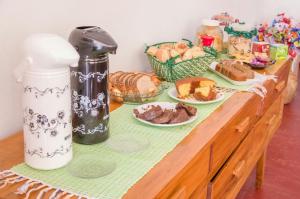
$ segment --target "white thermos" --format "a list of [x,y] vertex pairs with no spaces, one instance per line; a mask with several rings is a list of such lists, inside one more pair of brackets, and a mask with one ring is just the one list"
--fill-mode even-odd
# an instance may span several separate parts
[[47,170],[56,169],[65,166],[72,158],[72,135],[71,112],[70,79],[70,71],[69,66],[77,67],[79,56],[75,49],[65,40],[57,35],[49,34],[34,34],[25,40],[24,45],[24,58],[22,62],[15,71],[16,80],[23,83],[23,103],[24,123],[23,127],[24,135],[24,143],[25,163],[36,169]]

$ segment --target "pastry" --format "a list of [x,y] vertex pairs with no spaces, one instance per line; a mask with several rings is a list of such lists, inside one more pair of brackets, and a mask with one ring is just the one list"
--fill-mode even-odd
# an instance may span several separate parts
[[136,110],[134,110],[134,112],[137,118],[139,118],[143,120],[149,121],[154,120],[154,119],[159,117],[164,113],[163,109],[159,106],[151,106],[151,108],[142,113],[140,113]]
[[197,112],[197,109],[191,106],[186,105],[182,103],[178,103],[176,106],[177,111],[179,109],[185,109],[189,116],[195,116]]
[[202,101],[208,101],[216,99],[216,97],[217,93],[216,93],[215,89],[209,86],[205,86],[203,87],[199,87],[195,89],[194,95],[195,99]]
[[170,43],[163,43],[165,44],[161,44],[159,48],[162,49],[164,49],[169,50],[174,48],[174,45]]
[[166,49],[158,49],[155,55],[157,58],[159,60],[164,63],[168,60],[170,59],[170,54],[168,50]]
[[172,57],[176,57],[181,55],[174,49],[171,49],[170,52],[170,56]]
[[189,49],[188,45],[184,42],[177,42],[174,47],[175,50],[181,55],[182,55]]
[[192,52],[192,57],[194,58],[201,57],[205,56],[205,53],[202,48],[198,47],[199,46],[195,46],[191,48]]
[[155,56],[158,50],[158,48],[154,46],[152,46],[148,48],[147,53],[153,56]]
[[173,118],[168,122],[171,124],[181,123],[186,121],[189,120],[190,117],[189,116],[187,112],[185,112],[187,111],[183,109],[179,109],[174,113]]
[[189,50],[186,50],[182,57],[182,59],[183,61],[188,60],[193,58],[193,53],[192,49],[187,49]]
[[250,67],[246,66],[243,62],[232,60],[224,60],[216,66],[215,70],[219,72],[233,80],[238,81],[245,81],[248,79],[253,79],[254,77],[254,73],[251,69]]
[[151,121],[152,123],[161,124],[166,124],[172,120],[174,116],[174,112],[171,110],[165,110],[162,115],[159,116]]
[[176,64],[182,62],[182,61],[191,60],[191,59],[205,56],[205,53],[201,47],[197,46],[190,47],[185,41],[181,41],[174,44],[175,43],[165,43],[158,45],[149,47],[146,53],[151,56],[155,58],[161,62],[165,63],[169,60],[173,58],[175,58],[174,64],[175,63]]
[[176,60],[175,58],[175,63],[179,63],[183,61],[181,58],[177,58]]
[[188,97],[195,92],[195,89],[199,87],[207,86],[213,88],[214,88],[216,84],[215,83],[214,81],[207,78],[201,77],[188,77],[190,78],[186,78],[176,81],[175,84],[178,95],[178,98],[183,98],[183,99]]
[[136,109],[133,110],[133,112],[137,118],[157,124],[172,124],[181,123],[186,121],[197,114],[197,110],[196,108],[182,103],[178,103],[175,108],[176,109],[167,109],[163,110],[159,105],[156,106],[152,105],[146,108],[146,109],[148,109],[141,113]]

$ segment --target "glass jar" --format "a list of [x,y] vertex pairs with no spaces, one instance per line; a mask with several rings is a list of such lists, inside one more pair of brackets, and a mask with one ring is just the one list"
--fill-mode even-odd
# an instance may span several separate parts
[[246,23],[235,23],[230,26],[226,27],[225,28],[224,30],[228,33],[229,37],[228,42],[228,54],[234,56],[250,56],[251,54],[252,48],[251,50],[252,43],[252,39],[257,33],[256,29],[251,30],[251,26],[244,24]]
[[251,54],[251,39],[246,38],[242,36],[229,36],[228,43],[228,54],[233,56],[240,55],[244,55]]
[[214,38],[213,42],[211,47],[212,47],[218,51],[218,52],[222,51],[223,47],[223,32],[220,27],[219,24],[219,22],[215,20],[210,20],[206,19],[202,21],[202,25],[197,32],[197,43],[198,45],[203,46],[202,40],[203,36],[209,36]]

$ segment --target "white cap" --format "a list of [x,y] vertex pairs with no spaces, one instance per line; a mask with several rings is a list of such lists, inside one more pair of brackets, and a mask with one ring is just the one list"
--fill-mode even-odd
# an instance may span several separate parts
[[34,34],[28,37],[24,42],[24,51],[25,57],[32,59],[32,66],[40,68],[50,68],[63,67],[76,64],[79,60],[79,56],[77,52],[71,44],[63,38],[54,34],[41,33],[37,34]]
[[230,26],[234,29],[232,30],[239,31],[247,31],[247,32],[251,31],[252,28],[250,28],[252,27],[246,24],[243,24],[235,23]]
[[210,19],[203,19],[202,21],[202,25],[207,26],[216,26],[214,27],[219,26],[219,21]]
[[25,71],[32,70],[43,70],[47,71],[51,70],[64,68],[68,68],[69,66],[76,67],[79,59],[79,55],[72,45],[68,41],[61,37],[54,34],[41,33],[37,34],[30,35],[24,42],[23,47],[23,58],[20,63],[18,67],[14,71],[15,76],[18,81],[22,81],[22,78]]

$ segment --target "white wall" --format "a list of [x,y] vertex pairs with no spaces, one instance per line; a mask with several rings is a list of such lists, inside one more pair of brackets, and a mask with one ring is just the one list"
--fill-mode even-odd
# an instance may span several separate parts
[[300,1],[298,0],[263,0],[261,6],[262,7],[264,7],[264,9],[262,9],[261,17],[262,19],[267,21],[268,22],[271,20],[279,13],[285,12],[287,15],[288,16],[292,17],[297,21],[299,22],[300,20],[300,11],[299,13],[300,5]]
[[119,45],[117,55],[111,56],[111,71],[122,70],[151,70],[143,53],[145,43],[149,44],[162,41],[171,40],[178,40],[182,38],[187,38],[193,40],[196,29],[199,25],[202,18],[208,17],[221,11],[228,11],[233,15],[250,22],[257,22],[260,11],[257,1],[225,0],[190,0],[186,1],[178,0],[153,0],[149,1],[135,0],[118,1],[114,0],[109,1],[105,0],[33,0],[20,1],[14,0],[0,0],[0,61],[1,65],[0,80],[0,139],[20,129],[22,124],[21,97],[21,86],[16,84],[12,76],[12,70],[20,60],[20,47],[24,38],[32,33],[39,32],[46,32],[59,34],[66,38],[72,29],[77,26],[84,25],[96,25],[100,26],[112,34]]

